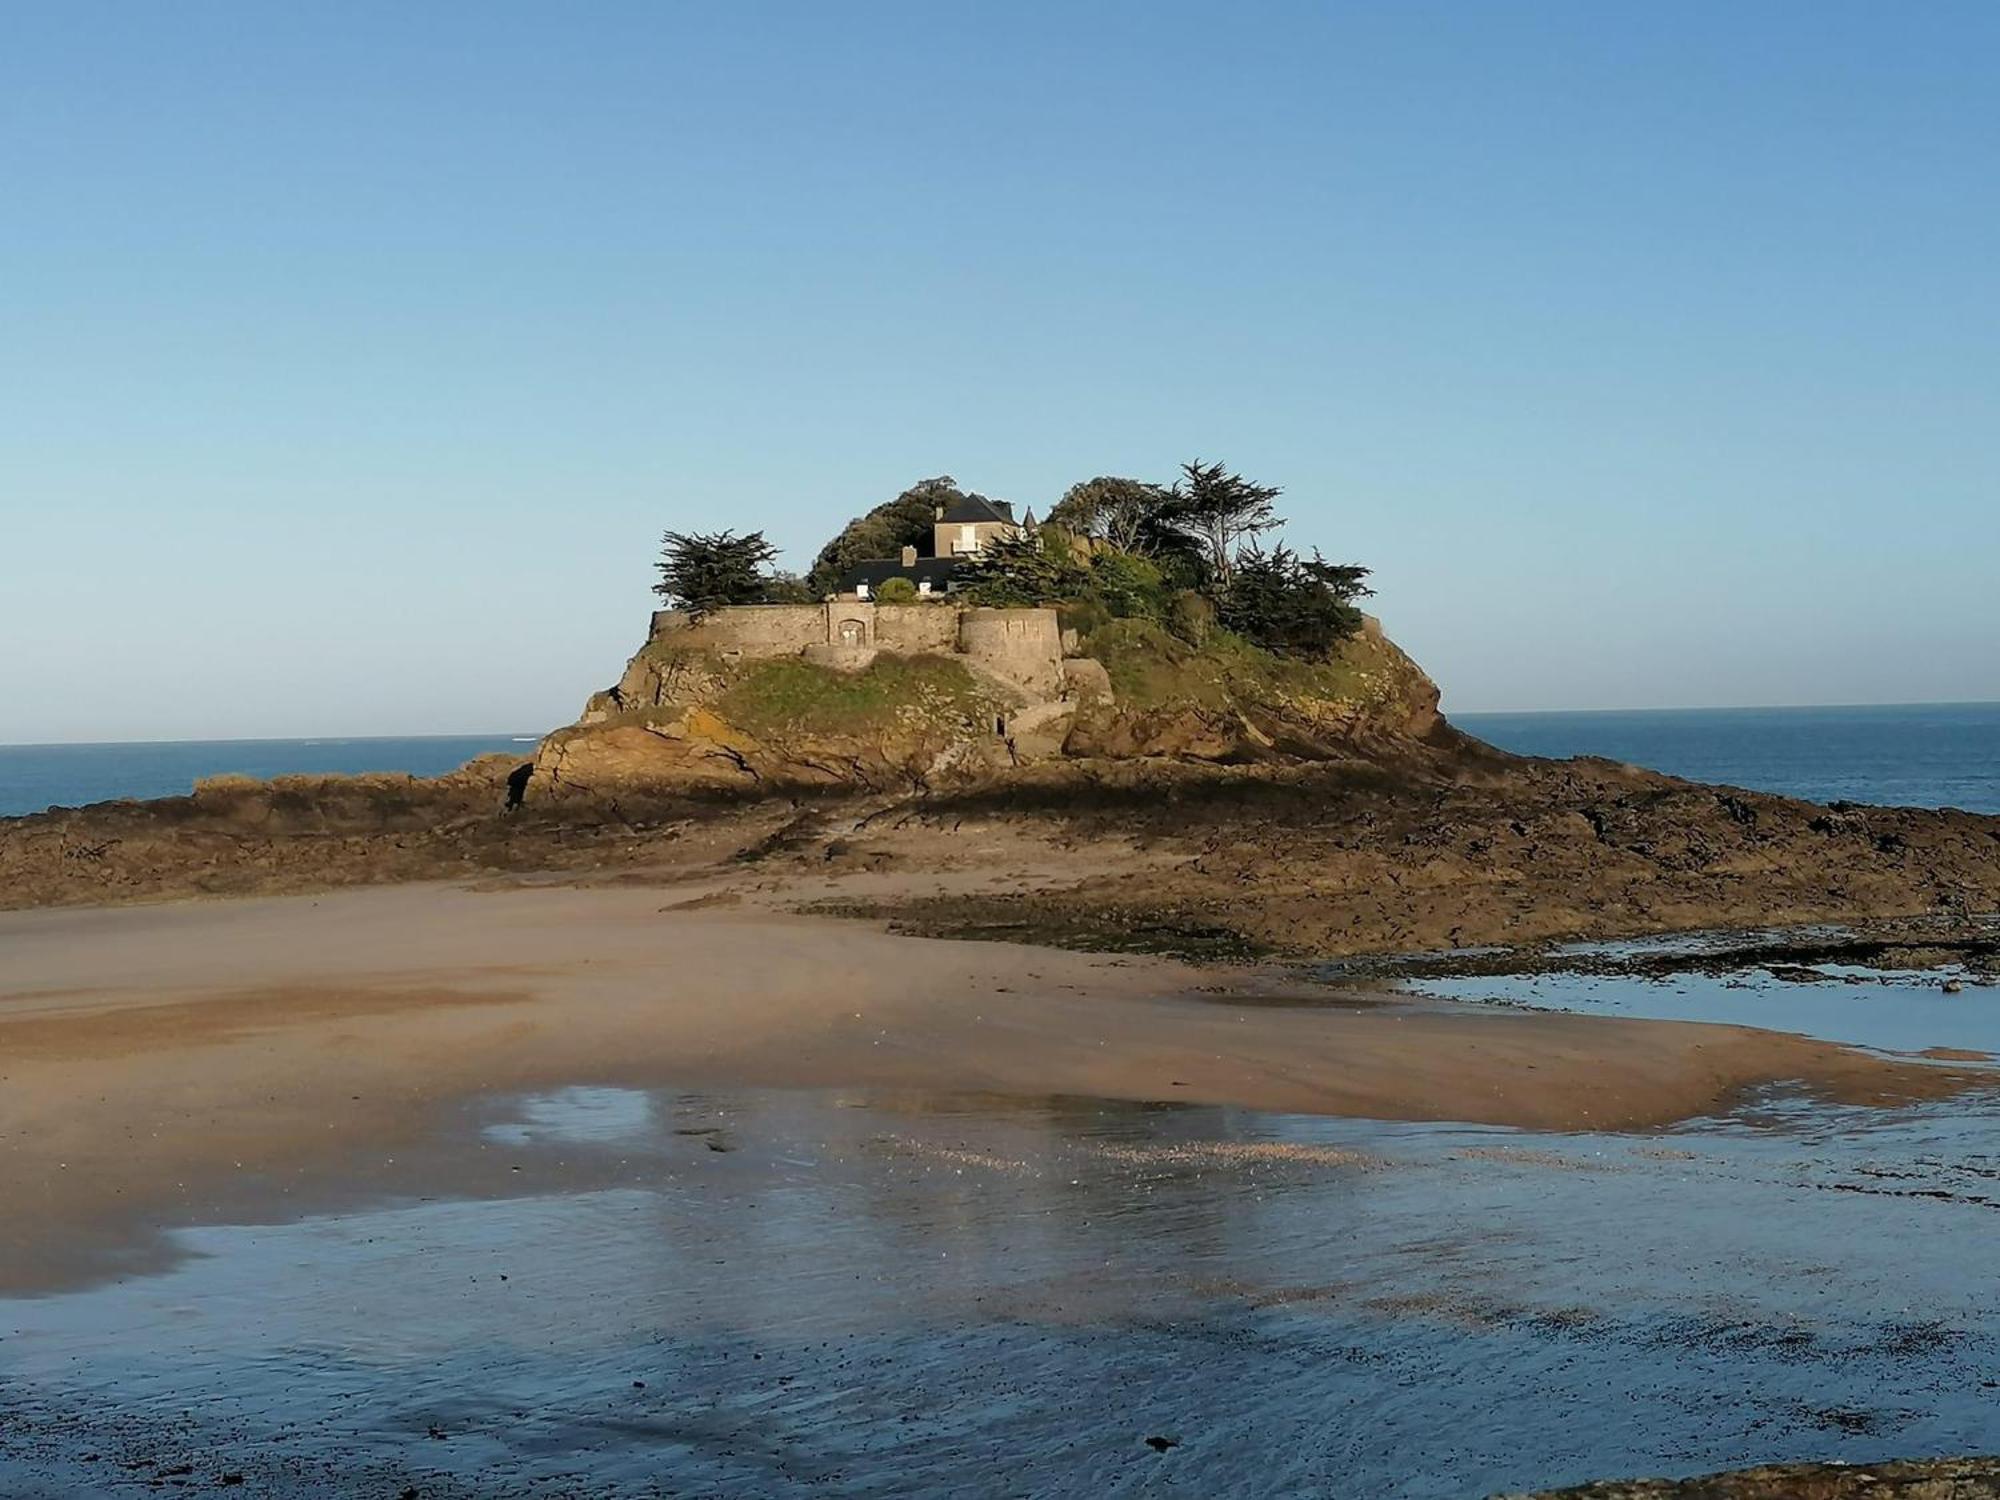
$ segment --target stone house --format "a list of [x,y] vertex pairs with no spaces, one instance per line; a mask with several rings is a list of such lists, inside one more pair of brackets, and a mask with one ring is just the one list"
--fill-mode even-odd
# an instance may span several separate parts
[[892,578],[902,577],[912,581],[921,597],[940,596],[951,591],[953,576],[960,565],[959,558],[920,556],[915,546],[906,546],[898,559],[869,560],[857,563],[843,574],[837,588],[839,596],[869,600],[883,583]]
[[933,556],[937,559],[974,557],[989,542],[998,538],[1018,535],[1033,524],[1032,512],[1024,523],[1017,523],[1013,517],[1011,503],[991,501],[979,496],[962,496],[946,506],[937,507],[933,535]]
[[1014,519],[1011,503],[993,501],[977,496],[963,496],[935,508],[929,555],[923,555],[915,544],[904,547],[899,558],[871,559],[855,563],[839,579],[835,588],[839,597],[869,600],[890,578],[908,578],[920,596],[928,597],[950,593],[960,564],[976,556],[991,542],[1000,538],[1018,536],[1035,529],[1032,510],[1020,522]]

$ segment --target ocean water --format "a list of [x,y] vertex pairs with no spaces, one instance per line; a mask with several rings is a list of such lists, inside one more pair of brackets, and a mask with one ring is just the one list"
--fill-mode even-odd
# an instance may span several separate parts
[[[2000,703],[1917,706],[1625,711],[1453,715],[1453,721],[1474,735],[1515,753],[1553,757],[1599,755],[1697,779],[1828,802],[1840,800],[2000,813]],[[433,776],[490,751],[527,754],[535,735],[504,735],[0,746],[0,817],[123,797],[145,798],[186,794],[197,778],[231,772],[261,777],[297,773],[390,771]]]
[[121,798],[153,798],[188,794],[197,779],[229,772],[263,778],[291,774],[391,772],[436,776],[480,755],[496,751],[530,755],[537,735],[496,735],[197,741],[47,745],[0,745],[0,816],[12,816]]
[[1450,716],[1465,731],[1514,753],[1559,758],[1582,755],[1607,757],[1694,779],[1825,802],[1846,801],[2000,813],[2000,703],[1888,706],[1467,714]]

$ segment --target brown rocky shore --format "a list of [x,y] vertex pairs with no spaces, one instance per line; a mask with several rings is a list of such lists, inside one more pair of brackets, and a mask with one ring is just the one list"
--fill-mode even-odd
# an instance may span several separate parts
[[1915,921],[1941,932],[1977,930],[1971,919],[2000,908],[2000,819],[1959,812],[1810,804],[1772,795],[1708,786],[1604,761],[1525,761],[1473,744],[1382,762],[1133,776],[1122,766],[995,787],[957,799],[947,813],[1052,821],[1080,843],[1123,834],[1165,857],[1042,891],[969,901],[946,896],[884,912],[921,931],[1003,935],[1097,947],[1136,932],[1165,945],[1317,958],[1607,939],[1690,931]]
[[[779,793],[635,786],[509,803],[520,768],[497,756],[432,781],[390,776],[215,780],[185,798],[113,803],[0,821],[0,904],[10,908],[288,892],[424,879],[553,874],[583,881],[801,880],[802,897],[920,933],[994,937],[1078,947],[1303,958],[1539,944],[1707,929],[1916,922],[1928,933],[1969,933],[1977,916],[2000,909],[2000,819],[1959,812],[1809,804],[1595,761],[1546,762],[1508,757],[1441,726],[1425,739],[1357,740],[1339,760],[1231,765],[1168,759],[1071,759],[999,772],[954,790],[886,792],[843,787]],[[974,867],[1006,874],[970,890],[939,877]]]
[[1770,1466],[1681,1480],[1661,1479],[1601,1482],[1528,1496],[1499,1497],[1503,1500],[1989,1500],[2000,1495],[2000,1458],[1982,1457],[1859,1465],[1802,1464]]
[[[1220,634],[1197,646],[1143,620],[1110,620],[1079,636],[1052,609],[994,610],[833,604],[729,609],[695,620],[662,611],[618,681],[525,761],[489,756],[446,776],[215,778],[184,796],[0,819],[0,908],[279,893],[414,880],[551,874],[584,881],[804,880],[824,911],[891,921],[907,932],[1188,954],[1305,959],[1539,945],[1697,930],[1909,923],[1982,961],[1974,918],[2000,910],[2000,819],[1950,811],[1810,804],[1593,760],[1550,762],[1509,756],[1459,732],[1440,715],[1438,686],[1370,620],[1323,662],[1284,659]],[[953,872],[1005,870],[1005,879],[966,883]]]

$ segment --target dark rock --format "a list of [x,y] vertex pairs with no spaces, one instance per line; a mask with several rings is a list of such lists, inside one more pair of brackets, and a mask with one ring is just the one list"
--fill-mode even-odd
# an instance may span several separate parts
[[2000,1500],[2000,1457],[1989,1456],[1859,1465],[1803,1464],[1768,1466],[1680,1480],[1658,1479],[1598,1482],[1570,1488],[1499,1497],[1494,1500]]

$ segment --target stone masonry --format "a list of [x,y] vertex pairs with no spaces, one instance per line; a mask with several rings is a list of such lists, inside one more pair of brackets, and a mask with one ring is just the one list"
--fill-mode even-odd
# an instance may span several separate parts
[[838,598],[823,604],[735,606],[716,610],[696,620],[673,609],[654,612],[651,638],[712,651],[725,658],[756,659],[798,656],[838,670],[859,670],[879,653],[957,655],[970,666],[1013,687],[1032,700],[1060,697],[1064,682],[1062,636],[1055,609],[959,608],[943,602],[897,605]]

